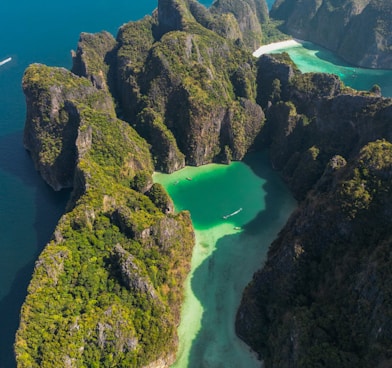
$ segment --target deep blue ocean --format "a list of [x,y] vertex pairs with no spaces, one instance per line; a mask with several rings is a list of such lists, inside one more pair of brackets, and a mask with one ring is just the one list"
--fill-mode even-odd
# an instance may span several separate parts
[[[22,143],[25,114],[25,102],[21,87],[21,82],[24,70],[31,63],[38,62],[53,66],[71,67],[70,50],[76,49],[80,32],[95,32],[106,30],[115,35],[119,26],[126,22],[139,19],[146,14],[150,14],[157,5],[157,0],[145,0],[141,2],[126,0],[86,0],[59,2],[44,0],[31,1],[23,0],[16,1],[2,0],[0,7],[0,61],[9,57],[13,59],[0,67],[0,368],[14,368],[13,348],[14,336],[18,325],[19,313],[37,256],[50,238],[56,224],[64,209],[69,192],[55,193],[44,183],[34,169],[32,162],[23,147]],[[385,72],[380,80],[391,82],[392,72]],[[200,1],[207,6],[212,1]]]

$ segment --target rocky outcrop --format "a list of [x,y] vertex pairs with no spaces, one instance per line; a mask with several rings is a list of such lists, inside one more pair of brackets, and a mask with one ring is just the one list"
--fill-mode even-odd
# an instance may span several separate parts
[[271,162],[279,170],[301,203],[270,248],[265,266],[255,274],[251,283],[246,289],[237,315],[236,332],[263,358],[266,367],[313,367],[321,364],[326,367],[381,367],[390,365],[389,354],[391,331],[389,324],[390,310],[388,301],[392,294],[388,281],[390,273],[385,273],[390,261],[384,253],[390,244],[390,216],[391,210],[390,186],[392,147],[391,143],[392,100],[367,92],[354,91],[346,87],[334,75],[316,74],[302,74],[295,71],[289,61],[285,67],[286,55],[262,57],[259,61],[259,78],[274,85],[261,89],[260,101],[266,108],[266,122],[262,140],[270,146]]
[[352,158],[366,143],[379,139],[392,139],[388,123],[390,117],[390,99],[381,98],[370,92],[358,92],[344,86],[337,76],[332,75],[313,73],[302,74],[292,68],[291,63],[285,63],[286,56],[262,56],[258,62],[259,70],[258,79],[260,87],[258,100],[266,110],[267,121],[263,134],[264,141],[271,146],[271,160],[275,168],[280,169],[297,198],[302,199],[319,178],[328,162],[334,155],[339,154],[346,158]]
[[241,33],[241,37],[240,39],[244,45],[252,50],[256,50],[263,43],[262,28],[262,23],[265,23],[268,19],[268,9],[265,1],[253,0],[242,0],[238,1],[224,0],[214,1],[211,7],[211,12],[219,14],[232,14],[238,23]]
[[303,1],[299,4],[289,0],[277,0],[271,11],[271,16],[285,21],[284,30],[298,38],[308,40],[323,46],[335,52],[349,62],[362,67],[390,69],[392,64],[392,55],[391,51],[392,43],[391,29],[392,25],[392,4],[387,0],[347,0],[339,2],[328,0],[319,1],[311,0]]
[[[227,120],[235,116],[230,114],[233,109],[246,116],[245,107],[250,105],[238,102],[233,83],[234,78],[224,64],[233,62],[233,70],[248,64],[248,69],[254,69],[253,61],[238,49],[228,41],[207,30],[194,22],[192,33],[172,32],[165,34],[158,43],[154,44],[146,60],[142,84],[139,90],[143,92],[145,106],[138,118],[144,118],[148,110],[147,116],[151,116],[151,110],[154,111],[154,129],[160,136],[167,137],[164,141],[167,153],[178,158],[177,149],[185,156],[185,163],[192,165],[200,165],[219,160],[223,153],[224,148],[227,144],[236,159],[240,159],[250,145],[239,137],[241,133],[231,132],[233,140],[229,142],[222,140],[223,134],[222,129],[236,124],[226,124]],[[254,127],[247,132],[254,134],[249,137],[249,141],[254,140],[263,125],[263,113],[259,111],[259,120],[250,120]],[[148,135],[153,139],[154,134],[145,118],[135,124],[139,131],[147,129]],[[254,73],[243,74],[243,84],[253,89]],[[173,171],[170,167],[163,168],[163,164],[167,157],[159,160],[164,171]],[[246,98],[251,99],[256,95],[251,90]],[[132,116],[127,116],[127,120],[132,121]],[[165,130],[165,126],[170,132],[168,136]],[[174,164],[173,169],[178,168],[179,164]],[[239,56],[236,60],[232,59],[235,55]],[[170,135],[176,139],[174,143]]]
[[[114,113],[113,103],[110,97],[97,91],[88,81],[70,74],[65,68],[49,68],[45,66],[36,64],[29,67],[24,75],[23,88],[26,98],[27,111],[24,135],[24,146],[31,154],[36,168],[47,183],[55,190],[72,187],[77,156],[75,143],[80,122],[80,117],[71,101],[83,100],[91,98],[93,107],[99,110]],[[62,86],[51,84],[51,79],[68,81]],[[38,85],[36,78],[40,74],[40,85]]]
[[315,366],[321,361],[325,367],[381,367],[390,365],[389,349],[392,332],[389,322],[391,312],[388,301],[392,294],[389,282],[391,275],[386,271],[390,266],[390,259],[384,255],[390,244],[390,206],[391,143],[384,141],[376,141],[364,146],[357,157],[348,164],[341,158],[331,158],[328,183],[319,181],[320,187],[310,192],[306,199],[290,219],[269,251],[268,260],[262,271],[258,272],[244,294],[243,301],[237,316],[237,331],[265,360],[266,367],[292,367]]
[[120,279],[126,288],[136,293],[142,293],[147,294],[147,297],[154,299],[158,298],[152,285],[149,281],[147,277],[143,277],[139,268],[133,255],[123,249],[118,243],[114,248],[113,253],[113,268],[117,270]]
[[64,69],[32,64],[25,72],[23,85],[28,105],[25,133],[25,142],[45,180],[56,189],[66,186],[74,186],[67,211],[58,224],[52,240],[45,248],[37,262],[22,311],[15,346],[18,367],[101,365],[148,367],[169,366],[173,362],[177,345],[176,328],[179,322],[183,283],[188,272],[194,238],[189,213],[173,214],[173,206],[163,188],[153,186],[151,177],[153,166],[148,144],[125,122],[116,117],[113,101],[106,88],[93,84],[96,79],[79,77]]
[[[104,34],[81,38],[77,55],[94,55],[94,65],[83,64],[85,69],[93,70],[95,65],[105,65],[114,49],[115,59],[108,69],[116,71],[106,76],[108,83],[116,87],[112,90],[124,119],[131,123],[140,134],[150,142],[157,171],[172,172],[181,168],[186,164],[200,165],[216,161],[227,162],[228,158],[241,159],[256,138],[263,124],[264,114],[255,103],[255,66],[252,58],[229,39],[218,36],[231,34],[233,41],[243,37],[246,28],[252,39],[256,39],[251,26],[244,21],[250,15],[255,27],[260,27],[260,21],[265,20],[264,2],[244,2],[245,12],[237,13],[235,4],[217,4],[211,11],[194,1],[159,1],[157,12],[151,17],[125,25],[119,31],[115,48]],[[225,31],[219,30],[222,19],[233,19],[233,26],[226,23]],[[80,58],[74,57],[74,71],[81,69],[78,65]],[[89,49],[97,43],[100,51],[94,53]],[[240,34],[235,33],[241,28]],[[94,80],[98,78],[89,76]]]
[[109,90],[108,82],[109,66],[113,64],[113,54],[116,42],[112,35],[107,32],[103,32],[95,34],[82,33],[79,39],[77,51],[72,53],[73,63],[72,71],[74,74],[88,78],[96,88]]

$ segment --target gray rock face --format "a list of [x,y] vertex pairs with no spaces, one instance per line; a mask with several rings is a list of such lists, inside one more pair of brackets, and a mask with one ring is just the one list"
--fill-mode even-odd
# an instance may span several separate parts
[[271,12],[272,17],[285,20],[285,30],[297,38],[308,40],[321,45],[335,52],[344,59],[353,64],[364,67],[390,69],[392,64],[392,54],[391,50],[392,44],[392,3],[388,0],[346,0],[338,2],[329,0],[308,0],[300,2],[289,0],[277,0]]
[[[40,173],[46,182],[55,190],[72,187],[77,156],[75,142],[77,137],[80,120],[77,112],[72,104],[66,102],[72,99],[81,99],[95,91],[94,87],[83,86],[79,89],[67,94],[62,88],[55,86],[50,87],[44,101],[38,100],[36,95],[38,91],[33,86],[24,84],[24,91],[26,98],[27,111],[26,116],[26,121],[24,133],[24,144],[26,149],[30,152],[36,168]],[[69,75],[69,71],[59,68],[56,72]]]
[[157,299],[157,295],[154,288],[149,281],[147,277],[143,277],[138,266],[137,266],[135,257],[123,249],[118,243],[114,248],[113,253],[114,258],[119,270],[120,276],[123,283],[128,289],[133,291],[137,293],[142,293],[153,299]]
[[[270,145],[270,156],[274,167],[280,171],[295,195],[302,201],[270,248],[266,264],[255,276],[245,291],[236,322],[237,333],[265,360],[265,366],[279,368],[317,366],[317,362],[324,361],[327,367],[378,366],[389,365],[388,349],[392,331],[389,323],[391,288],[381,281],[380,274],[389,281],[391,275],[382,271],[391,261],[383,253],[390,243],[391,215],[391,194],[390,187],[392,147],[391,140],[392,99],[382,98],[375,94],[355,91],[344,86],[335,76],[322,74],[301,74],[292,70],[289,63],[285,68],[281,56],[260,58],[258,82],[263,79],[261,101],[266,107],[266,124],[263,134],[264,142]],[[267,82],[276,85],[269,88]]]
[[262,28],[261,24],[268,20],[268,9],[265,1],[253,0],[244,0],[236,1],[224,0],[214,1],[211,7],[211,11],[214,13],[221,14],[228,13],[232,14],[238,23],[241,34],[241,39],[246,46],[253,50],[257,49],[262,43]]
[[82,33],[79,39],[77,51],[72,53],[73,59],[73,64],[72,71],[74,74],[88,78],[96,88],[108,90],[107,80],[107,76],[109,72],[109,66],[113,60],[113,50],[116,45],[116,41],[110,33],[106,32],[103,32],[95,34]]

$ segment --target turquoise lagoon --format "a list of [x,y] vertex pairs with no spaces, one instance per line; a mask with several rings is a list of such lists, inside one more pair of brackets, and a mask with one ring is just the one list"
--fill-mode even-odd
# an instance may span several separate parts
[[370,90],[375,83],[381,87],[382,95],[386,97],[392,97],[392,70],[380,70],[361,68],[349,64],[330,51],[324,48],[303,40],[302,45],[285,48],[275,50],[273,53],[277,53],[283,51],[287,52],[302,72],[321,72],[335,74],[339,76],[345,84],[358,90]]
[[196,235],[196,241],[191,266],[192,270],[187,280],[185,301],[182,312],[182,321],[179,328],[180,344],[178,359],[173,368],[200,367],[221,368],[253,368],[260,367],[261,363],[244,343],[236,337],[234,329],[235,315],[240,302],[242,292],[256,270],[261,267],[269,246],[286,221],[296,204],[291,195],[276,173],[270,167],[265,155],[252,154],[242,162],[234,162],[229,165],[212,164],[197,168],[189,167],[170,175],[164,174],[155,174],[154,180],[164,185],[173,199],[177,211],[186,210],[190,212]]

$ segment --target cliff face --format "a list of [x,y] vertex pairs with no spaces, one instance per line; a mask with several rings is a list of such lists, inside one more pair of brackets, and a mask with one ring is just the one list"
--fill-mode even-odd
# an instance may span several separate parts
[[350,63],[364,67],[390,69],[392,64],[392,37],[391,33],[392,23],[392,4],[387,0],[347,0],[338,2],[329,0],[307,0],[299,3],[291,0],[277,0],[271,11],[271,16],[285,21],[284,27],[286,31],[296,37],[317,43],[335,52]]
[[233,14],[238,23],[242,35],[241,38],[242,42],[253,51],[257,49],[262,43],[262,23],[265,23],[269,19],[267,5],[265,1],[253,0],[242,0],[238,1],[224,0],[217,0],[211,6],[211,12],[219,14]]
[[106,90],[93,87],[94,81],[79,77],[64,69],[32,64],[25,72],[23,83],[28,105],[25,135],[25,142],[45,180],[56,189],[70,185],[74,188],[67,212],[60,221],[50,242],[39,257],[23,308],[15,345],[18,367],[55,367],[108,366],[167,367],[174,361],[177,342],[176,328],[179,322],[183,283],[189,269],[190,256],[194,240],[190,219],[187,213],[173,214],[173,205],[162,187],[152,184],[151,176],[153,167],[148,145],[129,125],[115,116],[113,101]]
[[273,166],[279,169],[301,203],[270,248],[266,264],[254,277],[250,285],[246,288],[237,317],[236,327],[238,334],[265,359],[266,367],[383,367],[391,364],[389,352],[391,335],[389,301],[392,291],[389,285],[390,273],[386,273],[391,259],[384,256],[390,246],[391,210],[390,184],[392,148],[391,142],[392,100],[378,97],[369,93],[360,93],[347,88],[335,77],[330,75],[298,73],[284,56],[263,56],[259,61],[259,77],[273,82],[260,98],[266,109],[267,119],[263,139],[270,147]]
[[[70,76],[67,70],[59,68],[50,68],[34,64],[26,73],[23,82],[23,89],[26,97],[27,113],[24,135],[24,145],[30,152],[36,168],[47,183],[56,190],[72,187],[75,167],[77,158],[75,146],[77,131],[80,122],[78,116],[69,100],[77,100],[92,99],[92,107],[101,111],[105,110],[114,113],[112,101],[109,96],[98,92],[89,82],[74,75]],[[65,81],[62,86],[49,84],[52,78]],[[46,73],[45,80],[40,75]]]
[[[222,8],[214,7],[213,13],[194,1],[173,1],[159,1],[157,13],[138,22],[127,24],[120,29],[115,48],[107,40],[99,49],[107,52],[90,52],[97,44],[102,45],[103,34],[82,37],[76,55],[93,54],[93,58],[84,58],[83,68],[79,67],[80,57],[74,57],[74,71],[93,80],[97,80],[96,75],[106,74],[124,118],[132,124],[142,136],[152,143],[152,150],[157,170],[172,172],[187,164],[200,165],[215,161],[227,161],[231,159],[241,159],[249,148],[262,127],[264,115],[261,109],[255,102],[255,66],[251,56],[232,42],[238,39],[243,40],[247,37],[255,40],[253,26],[260,28],[260,20],[263,16],[263,3],[255,2],[245,3],[246,12],[239,14],[228,5]],[[115,73],[105,72],[106,63],[114,53],[114,59],[108,68]],[[245,24],[243,20],[252,14],[253,24]],[[103,65],[97,73],[95,65]],[[244,36],[249,31],[253,36]],[[239,119],[245,124],[238,124]]]

